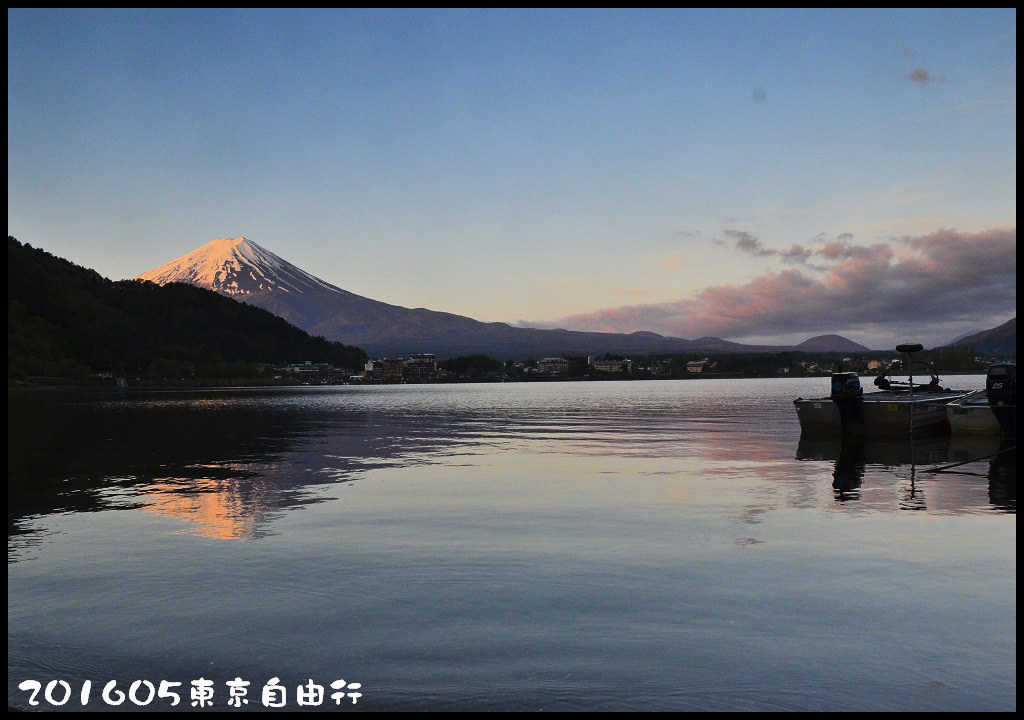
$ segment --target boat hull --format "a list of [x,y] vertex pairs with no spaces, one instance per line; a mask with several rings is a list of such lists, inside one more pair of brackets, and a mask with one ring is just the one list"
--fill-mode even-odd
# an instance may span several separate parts
[[1001,435],[1002,427],[996,415],[991,408],[985,391],[977,391],[961,399],[950,402],[946,407],[946,411],[951,433],[957,435]]
[[846,433],[894,437],[913,435],[917,436],[944,432],[948,427],[946,405],[966,393],[924,394],[911,398],[905,393],[879,392],[864,395],[861,401],[859,422],[847,422],[845,429],[838,405],[829,398],[809,399],[799,399],[794,401],[802,433],[813,435],[833,435]]

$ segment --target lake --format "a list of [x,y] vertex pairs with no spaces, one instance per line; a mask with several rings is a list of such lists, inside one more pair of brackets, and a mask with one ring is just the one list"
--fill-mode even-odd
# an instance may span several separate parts
[[[229,681],[248,681],[245,709],[264,709],[260,694],[273,677],[286,689],[286,708],[300,710],[1014,710],[1016,706],[1016,534],[1015,451],[932,474],[928,468],[990,455],[999,449],[998,439],[847,443],[801,438],[792,399],[828,394],[828,378],[334,387],[75,394],[9,393],[8,706],[28,708],[31,693],[18,685],[33,679],[58,702],[71,690],[63,710],[169,710],[171,698],[147,699],[147,684],[114,708],[100,698],[108,681],[125,694],[136,680],[179,682],[180,710],[229,709]],[[321,702],[299,706],[296,687],[311,682],[326,688]],[[213,696],[191,706],[190,682],[211,679]],[[961,377],[946,385],[983,388],[983,377]],[[79,696],[87,680],[92,691],[84,707]]]

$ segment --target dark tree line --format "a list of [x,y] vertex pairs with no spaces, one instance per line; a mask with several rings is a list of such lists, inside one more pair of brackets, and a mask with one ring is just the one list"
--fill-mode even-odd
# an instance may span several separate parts
[[348,368],[361,368],[367,356],[363,350],[312,336],[269,312],[187,284],[158,285],[141,281],[111,281],[92,271],[8,237],[8,379],[36,376],[53,376],[72,379],[99,372],[166,377],[250,377],[259,371],[259,363],[281,363],[311,360]]
[[451,358],[437,363],[440,368],[458,377],[473,380],[494,376],[504,371],[505,365],[500,361],[483,354],[474,354],[474,355]]

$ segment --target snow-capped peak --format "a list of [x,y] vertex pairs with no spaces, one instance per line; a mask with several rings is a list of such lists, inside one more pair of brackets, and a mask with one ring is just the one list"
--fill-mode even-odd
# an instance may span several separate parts
[[309,274],[241,235],[236,238],[218,238],[165,265],[140,275],[136,279],[150,281],[161,285],[173,282],[188,283],[229,295],[248,295],[270,291],[278,291],[301,294],[311,289],[317,288],[335,291],[339,289]]

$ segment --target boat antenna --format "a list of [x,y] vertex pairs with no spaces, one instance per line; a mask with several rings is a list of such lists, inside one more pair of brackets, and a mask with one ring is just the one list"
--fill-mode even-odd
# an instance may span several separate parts
[[908,407],[910,414],[909,425],[911,437],[913,436],[913,423],[914,415],[913,392],[914,386],[913,382],[912,367],[913,362],[911,358],[912,354],[923,350],[923,345],[916,343],[898,344],[895,351],[907,354],[907,365],[909,376],[909,397],[910,401]]

